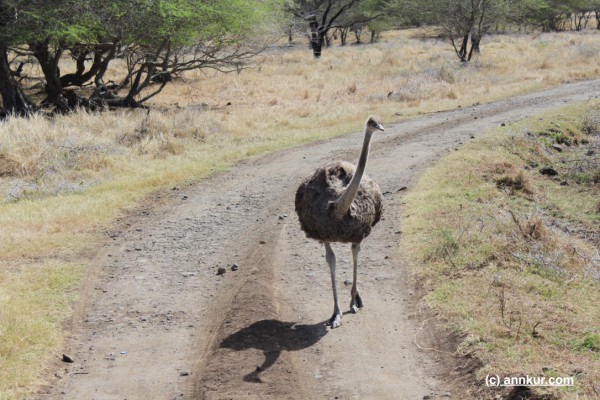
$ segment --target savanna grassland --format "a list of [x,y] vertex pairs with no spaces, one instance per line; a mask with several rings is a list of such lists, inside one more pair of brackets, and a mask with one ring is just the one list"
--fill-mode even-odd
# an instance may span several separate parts
[[[40,374],[51,358],[58,356],[63,335],[61,328],[77,298],[78,282],[88,271],[88,255],[111,221],[153,191],[198,180],[215,171],[231,167],[238,160],[359,129],[368,113],[380,114],[387,125],[418,114],[487,102],[576,80],[600,77],[600,40],[597,32],[486,36],[481,44],[482,54],[468,64],[459,63],[450,45],[420,30],[383,33],[380,43],[359,46],[331,47],[316,61],[302,40],[292,47],[276,47],[264,54],[256,67],[228,74],[212,71],[182,75],[161,93],[146,110],[125,110],[95,114],[75,113],[50,119],[39,115],[28,119],[13,118],[0,123],[0,350],[0,398],[19,397],[41,383]],[[526,335],[514,333],[514,327],[467,325],[441,305],[454,303],[439,301],[432,294],[431,305],[442,312],[464,332],[476,332],[474,338],[491,337],[520,345]],[[569,341],[572,337],[544,327],[545,316],[536,330],[549,337],[566,338],[550,349],[562,355],[567,347],[574,357],[585,353],[587,336],[579,337],[583,347]],[[564,300],[561,281],[550,276],[548,296],[552,301]],[[514,208],[516,222],[504,221],[508,226],[526,228],[531,212]],[[522,166],[515,160],[501,172],[513,180]],[[511,185],[498,195],[528,204],[529,199],[509,194]],[[488,348],[477,352],[486,362],[500,353]],[[573,290],[583,296],[588,280],[578,280]],[[531,197],[551,189],[536,181]],[[507,365],[521,355],[515,349],[498,366]],[[513,302],[513,286],[503,286],[506,301]],[[590,350],[589,365],[597,365],[598,350]],[[581,245],[581,257],[591,257],[591,248]],[[502,280],[519,279],[510,268]],[[592,307],[591,298],[586,302],[568,307]],[[415,247],[415,259],[428,250]],[[437,261],[442,269],[446,266],[442,252]],[[473,345],[484,349],[486,342],[478,339]],[[597,337],[586,321],[587,335]],[[543,246],[553,243],[548,232]],[[591,394],[588,385],[580,389]],[[572,271],[581,271],[583,262]],[[422,229],[415,226],[414,236]],[[534,288],[523,293],[537,293]],[[30,75],[40,72],[28,69]]]

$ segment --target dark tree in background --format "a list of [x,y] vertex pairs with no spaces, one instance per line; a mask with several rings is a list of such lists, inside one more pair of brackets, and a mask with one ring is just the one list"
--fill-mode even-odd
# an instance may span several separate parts
[[546,32],[555,31],[563,31],[571,29],[579,31],[585,28],[592,14],[598,15],[600,11],[600,0],[525,0],[516,4],[516,8],[520,11],[521,22],[541,29]]
[[472,55],[479,52],[482,38],[492,30],[499,31],[529,29],[547,31],[583,30],[593,14],[600,22],[600,0],[389,0],[386,4],[387,14],[395,18],[399,27],[429,25],[441,28],[442,34],[452,45],[459,60],[463,62],[471,61]]
[[510,14],[511,6],[516,0],[393,0],[390,4],[390,12],[400,17],[402,21],[418,25],[434,25],[441,28],[443,36],[447,38],[452,45],[459,60],[463,62],[470,61],[474,53],[479,53],[481,39],[489,31],[492,26],[505,23]]
[[373,43],[377,41],[381,32],[387,30],[399,27],[400,25],[394,16],[388,12],[388,8],[389,0],[362,0],[360,6],[361,13],[365,21],[365,25],[368,29],[370,33],[370,42]]
[[372,34],[371,42],[375,40],[377,32],[394,27],[394,25],[389,18],[385,19],[385,11],[388,0],[286,0],[286,11],[293,16],[293,21],[301,21],[308,26],[310,46],[315,58],[320,58],[324,45],[329,46],[330,36],[340,36],[341,44],[345,46],[348,33],[352,32],[356,35],[357,43],[361,42],[360,38],[364,28],[368,27]]
[[6,1],[0,0],[0,92],[3,102],[4,110],[0,109],[0,117],[6,114],[27,115],[36,110],[36,107],[32,100],[25,94],[15,79],[8,57],[8,52],[9,46],[13,41],[15,34],[15,27],[17,19],[17,10]]
[[347,37],[349,33],[353,33],[356,39],[355,44],[362,44],[362,34],[368,29],[371,33],[371,43],[376,40],[377,33],[383,30],[393,28],[394,26],[390,19],[384,15],[386,0],[361,0],[359,4],[341,15],[331,27],[335,29],[336,37],[338,33],[342,47],[347,44]]
[[310,44],[315,58],[319,58],[321,55],[326,36],[335,23],[342,18],[345,14],[349,14],[357,9],[359,4],[359,0],[291,0],[286,2],[287,10],[292,13],[295,17],[306,22],[310,29]]
[[492,24],[498,23],[503,13],[499,12],[507,2],[500,0],[469,0],[465,1],[448,1],[443,4],[439,15],[446,18],[438,18],[438,22],[451,42],[456,54],[461,62],[465,62],[470,61],[474,52],[479,54],[480,50],[480,43],[482,36],[486,34]]

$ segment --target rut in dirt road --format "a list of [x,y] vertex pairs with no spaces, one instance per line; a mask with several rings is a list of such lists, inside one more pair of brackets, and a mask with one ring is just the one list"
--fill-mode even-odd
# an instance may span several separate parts
[[[75,364],[56,366],[57,379],[37,397],[47,399],[193,399],[258,398],[297,399],[320,398],[432,398],[450,393],[452,397],[467,397],[457,388],[439,378],[445,371],[440,352],[421,352],[415,344],[430,341],[431,332],[420,329],[422,316],[414,308],[414,286],[397,250],[401,239],[400,212],[404,187],[410,189],[422,172],[449,150],[492,127],[597,95],[600,81],[573,83],[546,91],[474,107],[427,115],[386,128],[372,145],[369,161],[369,175],[379,184],[384,196],[384,217],[365,241],[359,260],[359,282],[365,307],[356,314],[344,315],[342,326],[334,331],[324,327],[324,319],[331,311],[331,292],[329,272],[322,247],[301,233],[294,209],[294,193],[300,181],[323,162],[340,158],[356,164],[363,134],[358,133],[240,163],[236,167],[191,186],[154,195],[109,231],[111,238],[97,253],[70,328],[71,336],[63,351],[75,358]],[[350,245],[336,245],[340,298],[349,300],[350,287],[342,283],[351,279]],[[341,303],[342,312],[347,313],[350,304]],[[227,271],[218,276],[218,267]]]

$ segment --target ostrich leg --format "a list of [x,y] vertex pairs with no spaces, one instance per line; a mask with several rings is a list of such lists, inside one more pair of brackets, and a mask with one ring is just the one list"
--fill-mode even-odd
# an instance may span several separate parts
[[353,285],[351,289],[351,301],[350,308],[353,313],[357,313],[359,308],[363,308],[363,303],[358,291],[357,286],[357,260],[358,254],[360,250],[360,243],[353,243],[351,247],[353,258]]
[[334,301],[334,311],[332,316],[326,325],[330,325],[333,329],[341,325],[342,314],[339,306],[337,292],[335,276],[336,258],[334,253],[329,243],[325,241],[326,255],[326,260],[329,265],[331,274],[332,285]]

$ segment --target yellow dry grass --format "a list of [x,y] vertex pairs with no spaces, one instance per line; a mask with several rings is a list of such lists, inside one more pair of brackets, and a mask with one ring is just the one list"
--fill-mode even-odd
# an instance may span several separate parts
[[[512,126],[495,130],[463,147],[426,172],[415,189],[406,198],[407,204],[402,221],[404,235],[403,250],[410,256],[415,272],[430,291],[425,300],[452,327],[465,335],[458,353],[477,355],[484,364],[477,374],[480,381],[473,384],[481,389],[485,387],[484,376],[516,377],[527,375],[534,377],[574,377],[575,386],[559,388],[535,388],[566,398],[595,398],[600,377],[600,249],[598,196],[600,189],[593,179],[581,180],[582,171],[597,175],[600,165],[588,152],[600,147],[600,136],[587,136],[581,133],[580,114],[590,106],[578,104],[549,115],[536,116]],[[548,164],[555,165],[560,173],[560,179],[550,179],[540,174],[539,169]],[[560,153],[552,150],[551,145],[567,137],[573,145]],[[600,110],[596,102],[592,108],[600,125]],[[580,160],[577,169],[571,160]]]
[[[570,81],[599,76],[600,46],[597,32],[524,35],[503,35],[486,38],[482,44],[482,54],[469,64],[459,64],[448,42],[418,37],[419,31],[403,31],[384,34],[381,42],[373,45],[333,47],[324,52],[320,60],[313,60],[305,47],[273,50],[260,68],[238,74],[211,74],[206,78],[199,74],[186,77],[180,84],[169,87],[160,101],[168,99],[181,105],[196,102],[204,102],[222,107],[230,101],[233,105],[226,111],[233,115],[240,110],[252,110],[252,120],[235,118],[237,124],[252,129],[257,120],[274,120],[293,128],[313,129],[316,122],[331,121],[353,121],[354,125],[362,123],[364,112],[377,111],[388,119],[398,112],[408,115],[489,101]],[[182,100],[182,92],[189,96],[187,101]]]
[[[189,73],[176,79],[152,103],[153,111],[131,110],[93,114],[80,113],[48,119],[37,116],[29,120],[11,119],[0,124],[0,310],[20,295],[9,287],[19,280],[18,292],[49,293],[23,277],[51,270],[64,275],[62,281],[71,282],[72,266],[82,249],[92,247],[100,231],[123,209],[132,206],[151,191],[199,179],[213,171],[226,168],[237,160],[359,129],[369,113],[379,114],[387,124],[412,115],[490,101],[578,79],[597,78],[600,74],[600,40],[597,32],[491,36],[482,41],[482,55],[466,66],[458,63],[448,43],[425,37],[422,30],[385,33],[378,44],[328,48],[320,60],[314,60],[304,41],[293,47],[275,48],[264,54],[258,67],[227,74],[211,71]],[[28,329],[17,338],[7,331],[0,331],[0,343],[11,343],[19,340],[29,345],[21,347],[22,359],[0,357],[0,391],[6,399],[28,392],[52,350],[60,346],[61,316],[68,314],[69,304],[62,296],[75,286],[69,283],[36,305],[36,313],[31,307],[15,305],[17,312],[0,314],[0,326],[20,324],[13,316],[23,314],[37,320],[45,316],[44,310],[58,310],[47,330]],[[118,75],[112,69],[107,76],[117,80]],[[40,360],[34,365],[23,364],[30,359]],[[124,68],[116,61],[111,68]],[[62,68],[66,72],[72,66],[66,63]],[[40,74],[32,68],[26,74]],[[29,374],[20,374],[27,367]]]

